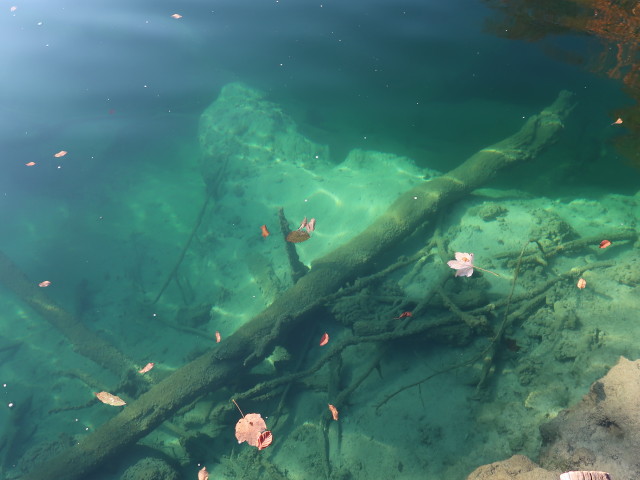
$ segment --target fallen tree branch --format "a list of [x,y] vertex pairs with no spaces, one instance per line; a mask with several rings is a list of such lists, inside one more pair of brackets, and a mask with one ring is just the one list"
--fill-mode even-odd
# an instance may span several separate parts
[[[528,312],[533,306],[539,303],[545,298],[545,294],[547,290],[560,281],[577,276],[588,270],[599,268],[606,268],[612,266],[614,262],[596,262],[591,264],[573,268],[556,277],[549,280],[542,286],[528,293],[520,298],[519,301],[524,302],[522,306],[510,316],[507,309],[504,315],[503,320],[496,334],[485,348],[471,357],[470,359],[452,365],[442,370],[436,371],[415,382],[404,386],[387,395],[379,402],[375,406],[376,411],[393,398],[404,391],[420,385],[437,376],[474,363],[482,358],[484,363],[482,372],[474,395],[477,395],[480,388],[482,388],[488,377],[495,352],[496,345],[501,340],[507,325],[512,323],[517,318]],[[509,304],[516,303],[514,299],[507,303]],[[507,319],[510,319],[508,324]]]
[[35,282],[30,280],[4,253],[0,252],[0,283],[15,294],[42,317],[59,330],[69,341],[71,346],[75,352],[91,360],[121,377],[135,368],[135,363],[116,348],[89,329],[75,317],[53,302]]
[[209,203],[211,199],[211,195],[207,194],[195,221],[190,234],[181,251],[172,269],[165,279],[165,281],[155,297],[151,302],[151,305],[155,305],[161,297],[168,286],[175,277],[177,282],[177,272],[200,226]]
[[[342,246],[314,262],[310,271],[262,312],[217,346],[174,373],[132,402],[117,415],[90,434],[82,442],[33,470],[23,480],[52,480],[62,478],[74,480],[86,477],[105,462],[126,450],[172,415],[180,408],[204,394],[221,387],[231,378],[247,371],[262,359],[258,356],[247,358],[259,347],[266,353],[275,345],[261,344],[260,340],[270,333],[276,321],[283,318],[280,326],[283,336],[295,326],[311,318],[310,314],[323,298],[336,292],[341,287],[365,274],[416,229],[437,214],[440,209],[480,186],[502,169],[521,161],[532,161],[541,150],[552,142],[563,127],[562,121],[574,106],[569,92],[561,92],[555,102],[541,113],[530,118],[519,131],[510,137],[478,152],[456,168],[444,175],[431,179],[404,193],[367,229]],[[377,339],[366,339],[370,341],[386,340],[387,335],[379,335]],[[243,366],[244,359],[250,360]]]

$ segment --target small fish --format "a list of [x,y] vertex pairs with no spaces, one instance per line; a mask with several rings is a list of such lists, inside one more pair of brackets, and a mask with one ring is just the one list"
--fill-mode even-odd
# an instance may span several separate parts
[[221,335],[219,331],[216,331],[215,333],[216,343],[220,343],[221,341]]
[[263,225],[260,227],[261,231],[261,235],[266,238],[267,237],[271,234],[270,233],[266,225]]
[[577,288],[582,289],[584,289],[586,286],[586,281],[584,278],[580,278],[577,283]]
[[599,245],[599,248],[602,249],[609,247],[611,244],[612,243],[608,240],[602,240]]
[[306,229],[308,224],[307,217],[305,216],[298,229],[298,231],[305,229]]
[[394,319],[401,319],[407,317],[412,317],[412,312],[406,311],[408,312],[405,312],[401,313],[399,317],[394,317]]
[[620,118],[619,118],[614,122],[610,124],[613,125],[618,125],[623,123],[623,120]]
[[208,480],[209,476],[209,472],[207,471],[206,467],[202,466],[204,467],[198,471],[198,480]]
[[54,154],[54,157],[59,158],[64,156],[69,152],[62,150]]
[[339,417],[339,413],[337,409],[334,405],[330,404],[328,404],[328,407],[331,412],[333,420],[338,421]]
[[329,339],[329,337],[328,333],[325,332],[322,336],[319,344],[320,346],[324,346],[328,343]]
[[43,288],[47,287],[51,285],[51,282],[47,280],[46,280],[39,283],[38,286]]
[[36,163],[32,161],[25,164],[27,166],[32,166],[36,165]]
[[182,15],[175,13],[170,16],[175,19],[178,19],[182,18]]
[[150,362],[149,362],[140,370],[139,371],[140,374],[143,374],[149,371],[154,367],[154,363]]

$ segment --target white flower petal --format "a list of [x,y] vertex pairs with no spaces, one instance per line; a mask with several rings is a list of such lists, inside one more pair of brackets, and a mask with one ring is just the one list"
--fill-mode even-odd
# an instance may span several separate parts
[[474,255],[473,253],[456,252],[455,255],[455,259],[460,262],[462,262],[466,264],[472,264]]
[[456,260],[451,260],[447,262],[447,264],[448,266],[453,269],[458,269],[463,268],[467,265],[463,263]]
[[465,266],[459,269],[457,269],[455,276],[462,276],[471,277],[473,273],[473,266],[467,265],[465,265]]

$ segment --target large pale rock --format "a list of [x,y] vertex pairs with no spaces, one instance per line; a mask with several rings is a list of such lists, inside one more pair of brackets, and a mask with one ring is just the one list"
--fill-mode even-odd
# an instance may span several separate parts
[[264,93],[240,83],[232,83],[223,87],[218,97],[201,115],[198,134],[201,148],[201,169],[208,184],[218,176],[221,164],[228,162],[226,173],[233,172],[242,176],[252,176],[252,169],[277,168],[283,163],[291,164],[310,169],[329,162],[329,154],[327,146],[314,143],[300,134],[294,121],[275,104],[266,99]]
[[614,479],[640,479],[640,360],[633,362],[621,357],[617,364],[601,379],[593,383],[588,394],[574,407],[561,412],[557,417],[541,428],[544,444],[539,463],[547,468],[558,468],[564,471],[573,470],[600,470],[609,472]]
[[549,471],[542,468],[523,455],[515,455],[507,460],[493,463],[479,467],[467,477],[467,480],[557,480],[559,477],[559,473]]
[[[300,259],[307,265],[351,239],[378,218],[399,195],[435,176],[438,172],[418,167],[411,159],[387,153],[354,149],[338,164],[330,159],[328,147],[314,142],[301,134],[294,120],[276,104],[269,100],[264,93],[240,83],[232,83],[222,88],[218,97],[201,115],[198,134],[201,147],[200,168],[209,191],[214,197],[213,206],[203,220],[198,236],[207,246],[206,258],[188,259],[184,262],[193,277],[195,271],[202,272],[197,280],[203,290],[217,281],[211,270],[224,273],[224,286],[211,286],[212,290],[223,288],[234,293],[216,304],[235,324],[222,327],[231,330],[269,304],[290,284],[289,267],[279,230],[278,208],[283,207],[291,229],[297,228],[304,217],[318,219],[312,239],[296,246]],[[259,227],[264,224],[270,229],[272,237],[266,240],[261,237]],[[248,304],[246,298],[257,299]]]

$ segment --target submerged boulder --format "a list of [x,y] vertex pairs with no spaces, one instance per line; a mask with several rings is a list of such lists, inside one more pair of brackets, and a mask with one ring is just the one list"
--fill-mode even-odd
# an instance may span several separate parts
[[592,384],[588,394],[575,406],[562,412],[555,418],[541,428],[544,443],[540,461],[544,467],[564,470],[602,470],[610,473],[612,478],[621,479],[640,478],[640,463],[637,458],[640,447],[640,372],[640,360],[634,361],[621,357],[616,365],[602,378]]
[[224,175],[228,178],[238,175],[239,178],[256,175],[254,169],[276,169],[283,163],[290,164],[309,169],[329,162],[329,150],[327,146],[314,143],[299,133],[295,122],[274,103],[266,99],[264,93],[241,83],[232,83],[223,87],[218,97],[201,115],[198,134],[201,152],[201,170],[207,185],[217,181],[222,167],[226,164]]
[[467,477],[467,480],[558,480],[558,473],[545,470],[525,456],[521,455],[515,455],[506,460],[489,464],[479,467]]
[[640,479],[640,464],[637,459],[640,448],[640,369],[640,360],[632,361],[620,356],[618,363],[602,378],[592,384],[588,394],[575,406],[561,412],[551,421],[541,426],[543,445],[538,465],[522,455],[516,455],[507,460],[482,466],[468,476],[466,480],[557,480],[561,472],[574,472],[567,478],[591,478],[600,472],[606,472],[614,479]]
[[[201,115],[199,127],[200,155],[200,169],[209,192],[215,200],[212,214],[205,216],[197,236],[203,241],[205,259],[197,259],[191,270],[203,269],[203,283],[216,280],[201,267],[208,264],[224,274],[224,289],[235,294],[217,302],[219,308],[236,321],[256,313],[274,300],[261,281],[252,262],[257,253],[271,264],[265,266],[283,289],[291,285],[291,273],[283,245],[284,239],[279,227],[278,208],[282,207],[289,223],[288,233],[293,231],[299,258],[306,265],[343,244],[368,227],[400,194],[436,175],[435,171],[418,167],[411,159],[387,153],[353,149],[340,164],[331,160],[328,146],[316,143],[301,134],[295,121],[263,93],[244,84],[232,83],[222,88],[218,97]],[[313,233],[295,231],[305,217],[317,219]],[[261,224],[271,232],[268,238],[261,233]],[[246,297],[258,300],[247,304]]]

